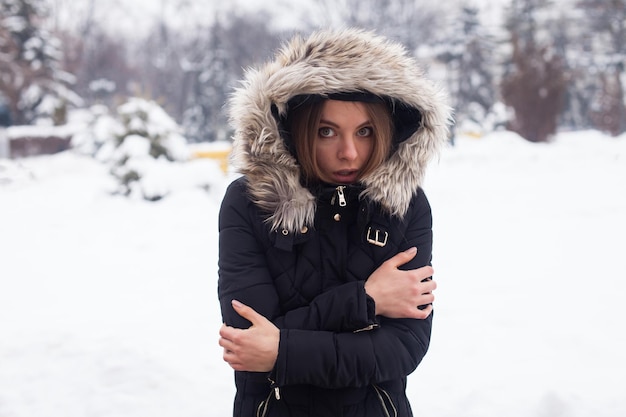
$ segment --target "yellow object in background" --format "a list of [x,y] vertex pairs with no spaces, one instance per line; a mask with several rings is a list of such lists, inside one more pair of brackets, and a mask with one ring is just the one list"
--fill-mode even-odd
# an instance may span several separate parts
[[217,143],[211,143],[204,145],[195,147],[192,151],[191,155],[193,159],[200,158],[204,158],[213,159],[218,161],[221,169],[225,174],[228,172],[228,161],[230,153],[232,149],[230,143],[227,144],[215,142]]

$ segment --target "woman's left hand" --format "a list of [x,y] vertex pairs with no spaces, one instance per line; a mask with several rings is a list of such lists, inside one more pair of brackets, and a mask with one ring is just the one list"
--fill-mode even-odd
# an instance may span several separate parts
[[273,323],[250,307],[243,304],[236,300],[232,300],[232,306],[238,314],[252,323],[251,327],[244,329],[239,329],[224,325],[220,329],[219,345],[224,348],[223,358],[235,371],[268,372],[272,370],[277,358],[280,335],[280,331]]

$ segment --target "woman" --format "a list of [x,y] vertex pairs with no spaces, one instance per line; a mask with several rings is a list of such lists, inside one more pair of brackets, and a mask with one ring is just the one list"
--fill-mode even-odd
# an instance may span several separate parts
[[234,94],[230,109],[234,129],[234,160],[243,175],[229,186],[220,210],[219,275],[218,290],[224,322],[219,343],[224,349],[224,358],[235,371],[236,394],[234,416],[412,416],[405,392],[407,376],[414,371],[427,351],[431,334],[433,290],[431,259],[432,240],[430,207],[420,186],[426,164],[446,138],[449,113],[440,93],[426,80],[402,47],[368,32],[345,30],[316,32],[307,39],[295,38],[280,51],[274,61],[248,73],[243,87]]

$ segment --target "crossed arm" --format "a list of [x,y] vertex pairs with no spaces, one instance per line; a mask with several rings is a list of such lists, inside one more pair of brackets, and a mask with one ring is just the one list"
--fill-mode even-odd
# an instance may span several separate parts
[[[228,253],[228,265],[237,265],[237,270],[220,273],[220,297],[227,324],[220,329],[220,344],[224,349],[224,358],[235,370],[263,372],[275,371],[279,385],[305,383],[328,387],[355,386],[407,375],[415,368],[427,350],[430,332],[432,292],[436,287],[435,281],[427,280],[433,273],[431,266],[416,267],[427,263],[430,253],[417,256],[414,247],[399,253],[381,265],[358,290],[366,293],[354,299],[366,299],[365,294],[373,298],[380,327],[373,331],[353,332],[356,328],[341,329],[336,322],[320,321],[319,309],[335,305],[341,315],[363,317],[339,303],[328,303],[329,298],[341,299],[342,291],[353,291],[357,286],[341,286],[319,295],[310,305],[282,314],[273,284],[262,264],[263,254],[259,249],[253,236],[245,236],[253,229],[244,213],[233,213],[234,207],[242,207],[239,203],[229,207],[227,197],[223,209],[228,215],[228,219],[220,221],[220,238],[238,242],[236,254]],[[430,241],[424,243],[419,240],[430,240],[430,210],[427,211],[428,220],[420,222],[427,230],[419,233],[415,245],[430,247]],[[255,259],[243,259],[243,254],[256,254]],[[240,282],[234,282],[233,276],[247,277]],[[430,305],[423,310],[417,309],[417,305]],[[258,311],[240,302],[251,303]],[[318,369],[321,362],[326,369]],[[254,300],[263,299],[261,305]],[[326,313],[325,317],[338,316]],[[238,198],[235,191],[233,198]]]
[[[381,265],[369,278],[365,285],[366,293],[374,299],[376,306],[376,315],[381,315],[388,318],[425,319],[432,313],[433,291],[437,286],[434,280],[425,280],[433,275],[433,269],[429,266],[406,271],[397,268],[408,261],[416,254],[415,247],[398,254]],[[248,329],[238,329],[224,324],[220,330],[219,344],[224,348],[224,359],[234,370],[260,372],[269,371],[274,368],[279,349],[280,331],[270,320],[237,300],[232,300],[232,306],[239,315],[252,323]],[[417,305],[428,305],[423,309],[417,309]]]

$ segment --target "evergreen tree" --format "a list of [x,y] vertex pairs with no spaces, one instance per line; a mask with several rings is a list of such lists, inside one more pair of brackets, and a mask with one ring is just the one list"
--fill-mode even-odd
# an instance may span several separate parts
[[591,100],[590,118],[594,126],[615,136],[626,131],[626,102],[624,80],[626,76],[626,0],[582,0],[577,3],[579,8],[584,11],[588,27],[587,36],[592,39],[591,48],[593,54],[588,67],[595,72],[594,77],[599,83],[594,90],[594,94]]
[[188,91],[186,111],[183,116],[183,124],[187,137],[193,141],[206,141],[225,140],[229,137],[227,116],[224,110],[224,105],[236,84],[242,77],[243,69],[256,62],[266,60],[269,55],[279,42],[279,37],[269,29],[267,16],[237,15],[232,14],[226,19],[219,19],[205,32],[206,36],[193,39],[182,58],[181,67],[185,72],[187,77],[183,86]]
[[30,124],[40,117],[50,118],[57,124],[65,123],[67,105],[80,103],[80,98],[70,90],[70,86],[73,81],[73,77],[61,69],[60,42],[41,26],[47,12],[45,0],[0,0],[0,68],[2,72],[0,79],[0,91],[8,98],[16,124]]
[[359,27],[370,30],[374,30],[400,42],[413,52],[420,46],[426,44],[432,44],[442,26],[445,5],[436,3],[426,0],[320,0],[314,3],[321,12],[311,14],[306,21],[312,27],[323,26],[339,27],[346,26]]
[[559,125],[568,129],[588,129],[593,127],[589,117],[590,113],[591,98],[598,87],[596,76],[589,71],[593,57],[590,39],[585,28],[585,20],[578,10],[571,8],[561,8],[555,24],[549,25],[550,36],[554,43],[553,45],[557,55],[563,59],[564,72],[567,78],[567,86],[564,97],[562,112],[560,116]]
[[[447,65],[449,89],[455,111],[455,117],[458,123],[469,120],[478,125],[484,122],[487,115],[496,101],[496,93],[494,83],[496,64],[494,57],[495,42],[493,36],[487,32],[479,19],[479,9],[472,7],[466,6],[461,8],[460,15],[453,14],[449,25],[442,35],[437,48],[436,58]],[[494,126],[486,126],[488,130]]]
[[238,70],[235,74],[230,73],[229,62],[230,55],[227,49],[226,31],[221,22],[217,21],[212,27],[207,40],[206,49],[202,54],[194,82],[197,87],[191,91],[193,104],[185,113],[184,123],[187,128],[187,132],[189,136],[198,140],[211,141],[225,138],[225,127],[227,123],[226,116],[222,107],[226,101],[229,88],[233,86],[236,76],[241,74]]

